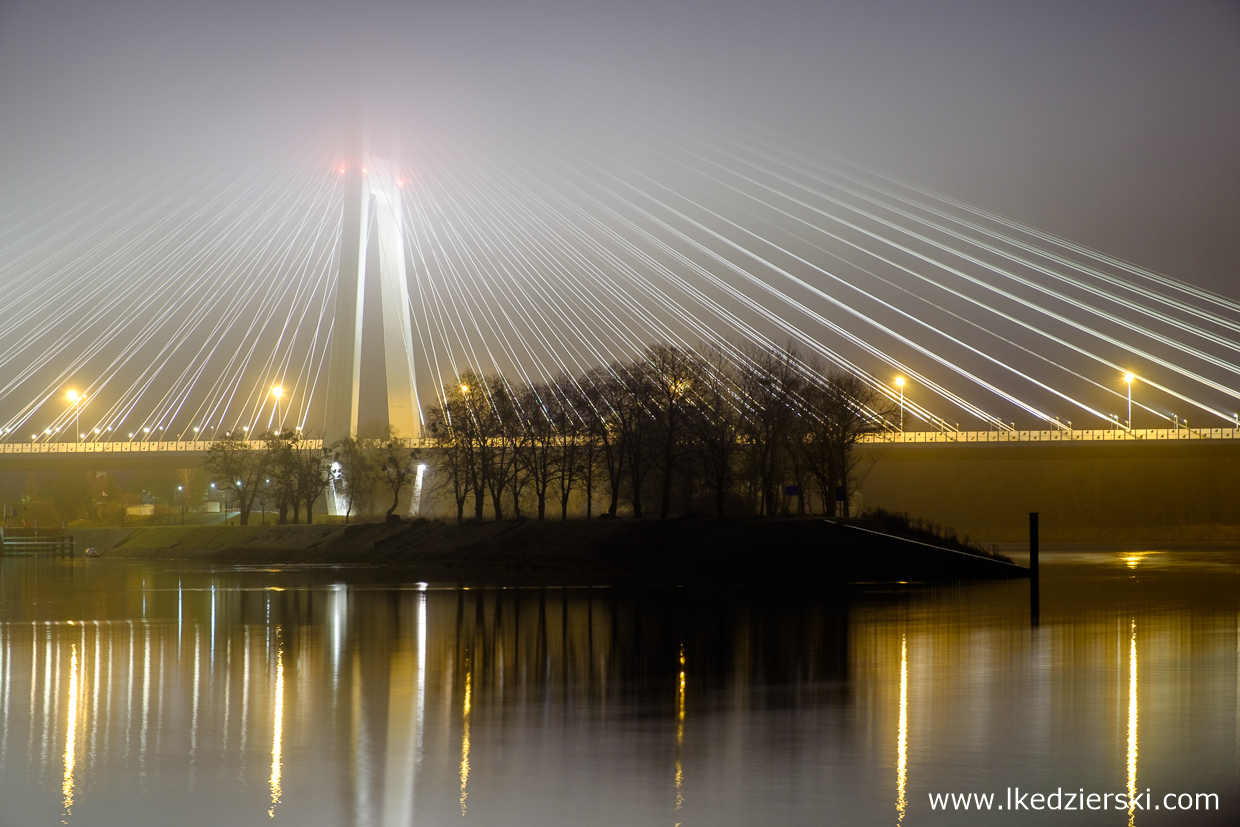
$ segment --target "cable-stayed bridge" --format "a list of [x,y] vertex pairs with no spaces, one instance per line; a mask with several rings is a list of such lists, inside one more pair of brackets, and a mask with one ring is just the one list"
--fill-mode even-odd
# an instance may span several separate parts
[[276,159],[260,152],[188,171],[157,162],[102,178],[36,170],[10,187],[0,226],[0,458],[54,454],[195,453],[221,433],[290,428],[332,440],[377,417],[416,441],[426,407],[465,370],[498,371],[522,383],[581,376],[659,343],[717,350],[742,363],[750,347],[794,346],[809,366],[853,372],[900,407],[902,422],[877,439],[900,443],[1235,439],[1240,419],[1240,303],[809,147],[747,128],[604,123],[605,146],[584,138],[422,134],[381,156],[312,138]]

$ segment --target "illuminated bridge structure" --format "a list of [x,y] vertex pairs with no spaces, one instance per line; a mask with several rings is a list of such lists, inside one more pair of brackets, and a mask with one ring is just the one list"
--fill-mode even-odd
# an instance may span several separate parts
[[899,417],[876,441],[894,444],[1164,443],[1236,440],[1240,414],[1240,302],[809,147],[729,124],[606,124],[607,141],[591,141],[588,129],[550,144],[544,135],[426,132],[381,158],[313,134],[275,159],[257,150],[227,166],[192,169],[151,161],[145,170],[33,172],[6,185],[0,234],[0,468],[67,459],[179,462],[204,453],[209,435],[289,429],[332,442],[377,417],[417,444],[426,410],[467,371],[533,385],[565,378],[592,382],[657,342],[709,353],[735,367],[753,367],[756,353],[791,345],[807,374],[844,371],[864,380]]
[[[1240,446],[1240,428],[1198,429],[1113,430],[908,431],[868,435],[859,440],[862,447],[894,448],[931,446],[980,447],[1024,446],[1103,447],[1125,448],[1156,444],[1171,448],[1177,445],[1198,448],[1212,446],[1230,451]],[[46,442],[0,443],[0,471],[75,468],[185,467],[196,465],[206,456],[211,444],[209,440],[192,441]],[[398,439],[406,448],[433,451],[436,445],[432,439]],[[253,440],[245,443],[251,451],[262,451],[267,447],[263,441]],[[305,439],[302,444],[312,449],[322,449],[323,439]]]

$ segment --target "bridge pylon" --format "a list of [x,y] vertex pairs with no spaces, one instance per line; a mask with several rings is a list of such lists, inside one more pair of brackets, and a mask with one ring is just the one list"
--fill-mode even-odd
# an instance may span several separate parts
[[360,164],[354,162],[343,169],[345,192],[338,279],[327,389],[325,444],[357,433],[361,384],[361,368],[368,251],[372,218],[377,246],[377,277],[380,281],[382,338],[387,388],[387,423],[403,438],[419,438],[421,419],[415,384],[412,326],[404,240],[404,220],[401,191],[404,182],[396,161],[366,152]]

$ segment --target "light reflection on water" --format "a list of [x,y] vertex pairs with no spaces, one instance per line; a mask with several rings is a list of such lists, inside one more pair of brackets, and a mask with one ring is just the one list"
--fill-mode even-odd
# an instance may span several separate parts
[[[0,567],[0,822],[104,825],[197,824],[403,825],[870,824],[896,824],[957,824],[962,816],[930,811],[928,793],[941,793],[1070,790],[1113,793],[1217,792],[1226,824],[1240,812],[1240,552],[1164,550],[1157,552],[1043,552],[1043,625],[1031,630],[1024,582],[853,591],[518,589],[387,587],[375,571],[209,569],[113,560],[71,562],[7,559]],[[1194,824],[1206,819],[1123,808],[1105,813],[1004,813],[1002,824]]]

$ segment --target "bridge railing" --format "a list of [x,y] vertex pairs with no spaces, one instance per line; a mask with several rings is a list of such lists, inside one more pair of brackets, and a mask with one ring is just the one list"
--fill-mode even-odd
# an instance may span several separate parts
[[[95,454],[168,453],[206,453],[213,442],[207,440],[191,441],[49,442],[0,442],[0,455]],[[431,440],[399,439],[401,444],[410,449],[431,446]],[[249,440],[246,444],[250,450],[266,450],[266,444],[261,440]],[[322,439],[307,439],[301,443],[311,448],[322,448]]]
[[1240,439],[1240,429],[1232,428],[1199,429],[1180,428],[1176,429],[1153,429],[1037,430],[989,431],[922,431],[890,432],[864,436],[860,442],[877,444],[908,443],[924,444],[943,443],[1027,443],[1050,442],[1121,442]]
[[[1240,428],[1181,429],[1099,429],[1093,430],[923,431],[889,432],[864,436],[859,442],[872,444],[997,443],[1107,442],[1121,442],[1240,439]],[[0,442],[0,455],[188,453],[207,453],[212,441],[193,441],[49,442]],[[422,439],[400,439],[403,446],[411,449],[433,447],[433,441]],[[262,440],[250,440],[246,445],[252,450],[265,450],[266,446]],[[308,439],[303,443],[312,448],[322,448],[322,439]]]

